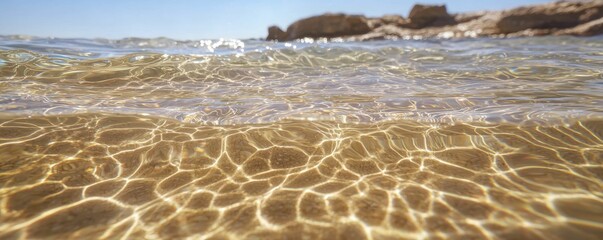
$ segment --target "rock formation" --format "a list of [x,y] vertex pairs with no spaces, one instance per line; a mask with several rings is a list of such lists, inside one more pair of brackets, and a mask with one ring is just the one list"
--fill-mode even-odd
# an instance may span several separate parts
[[437,27],[449,25],[452,25],[456,23],[453,17],[450,15],[448,13],[445,5],[426,5],[416,4],[411,10],[408,17],[410,21],[405,27],[417,29],[427,27]]
[[310,38],[319,38],[323,37],[330,38],[364,34],[371,31],[366,18],[364,16],[356,15],[334,14],[323,14],[325,15],[311,17],[299,20],[289,26],[285,34],[281,33],[283,31],[275,27],[271,27],[273,35],[269,33],[268,40],[277,40],[281,41],[286,40],[291,40],[309,37]]
[[596,20],[591,21],[577,26],[573,28],[563,30],[555,33],[557,35],[566,35],[587,36],[591,36],[596,35],[603,34],[603,17]]
[[508,11],[504,11],[501,16],[496,25],[501,33],[511,33],[531,29],[567,28],[572,27],[603,17],[603,1],[589,3],[585,2],[560,2],[516,8]]
[[503,11],[486,11],[470,13],[449,14],[445,5],[426,5],[418,4],[413,7],[407,18],[397,15],[388,15],[378,18],[367,18],[361,15],[327,14],[307,18],[296,21],[288,27],[286,32],[275,26],[270,26],[267,40],[287,41],[305,38],[343,38],[347,40],[369,40],[395,38],[403,38],[410,39],[435,37],[440,38],[457,38],[490,36],[501,37],[535,36],[548,35],[564,35],[589,36],[603,34],[603,1],[598,0],[590,1],[562,1],[537,5],[525,6]]
[[270,28],[269,26],[267,40],[275,40],[282,41],[287,40],[287,33],[285,32],[277,26],[271,26]]

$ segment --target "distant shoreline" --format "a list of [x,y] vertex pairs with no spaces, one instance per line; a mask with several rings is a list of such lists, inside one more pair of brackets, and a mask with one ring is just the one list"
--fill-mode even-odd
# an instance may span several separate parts
[[266,40],[273,41],[288,41],[307,38],[315,39],[324,38],[330,39],[339,38],[350,41],[358,41],[390,39],[457,38],[495,37],[523,37],[555,35],[591,36],[603,34],[603,1],[591,0],[593,1],[561,1],[543,4],[526,6],[500,11],[484,11],[467,13],[449,14],[445,5],[428,5],[416,4],[406,18],[400,15],[386,15],[379,18],[371,18],[360,15],[334,14],[330,13],[301,19],[289,25],[286,31],[277,26],[269,26]]

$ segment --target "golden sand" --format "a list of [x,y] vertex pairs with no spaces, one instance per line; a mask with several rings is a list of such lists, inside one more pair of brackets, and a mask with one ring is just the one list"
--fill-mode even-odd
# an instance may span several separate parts
[[0,122],[0,239],[28,239],[47,238],[70,239],[157,239],[416,239],[599,239],[603,234],[603,120],[587,120],[559,126],[539,126],[504,124],[469,124],[435,125],[406,122],[357,125],[328,122],[291,121],[266,124],[222,126],[193,125],[165,119],[124,115],[82,114],[50,117],[4,118]]

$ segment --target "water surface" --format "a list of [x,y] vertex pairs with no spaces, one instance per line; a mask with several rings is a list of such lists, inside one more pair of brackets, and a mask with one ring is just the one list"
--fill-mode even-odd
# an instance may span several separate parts
[[349,42],[303,41],[279,43],[250,40],[177,41],[170,39],[56,39],[0,36],[0,159],[0,238],[197,238],[264,239],[268,238],[371,239],[598,239],[603,233],[603,111],[603,38],[545,37],[541,38]]

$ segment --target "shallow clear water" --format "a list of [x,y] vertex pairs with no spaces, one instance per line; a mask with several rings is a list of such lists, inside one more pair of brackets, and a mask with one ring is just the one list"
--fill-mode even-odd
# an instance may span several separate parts
[[177,41],[169,39],[51,39],[4,36],[0,38],[0,158],[0,237],[14,238],[77,237],[128,238],[298,238],[304,236],[322,239],[476,238],[509,239],[598,239],[603,233],[603,109],[603,38],[546,37],[540,38],[354,42],[305,41],[278,43],[250,40]]
[[2,40],[0,59],[2,82],[0,89],[0,111],[12,114],[57,114],[91,112],[137,113],[174,118],[182,121],[221,124],[274,122],[285,119],[327,120],[364,123],[405,119],[424,121],[502,121],[519,122],[527,120],[549,121],[600,115],[603,96],[602,72],[603,58],[603,38],[540,38],[536,39],[503,39],[363,42],[359,43],[279,43],[233,40],[180,42],[167,39],[136,39],[112,41],[104,40],[66,39]]

